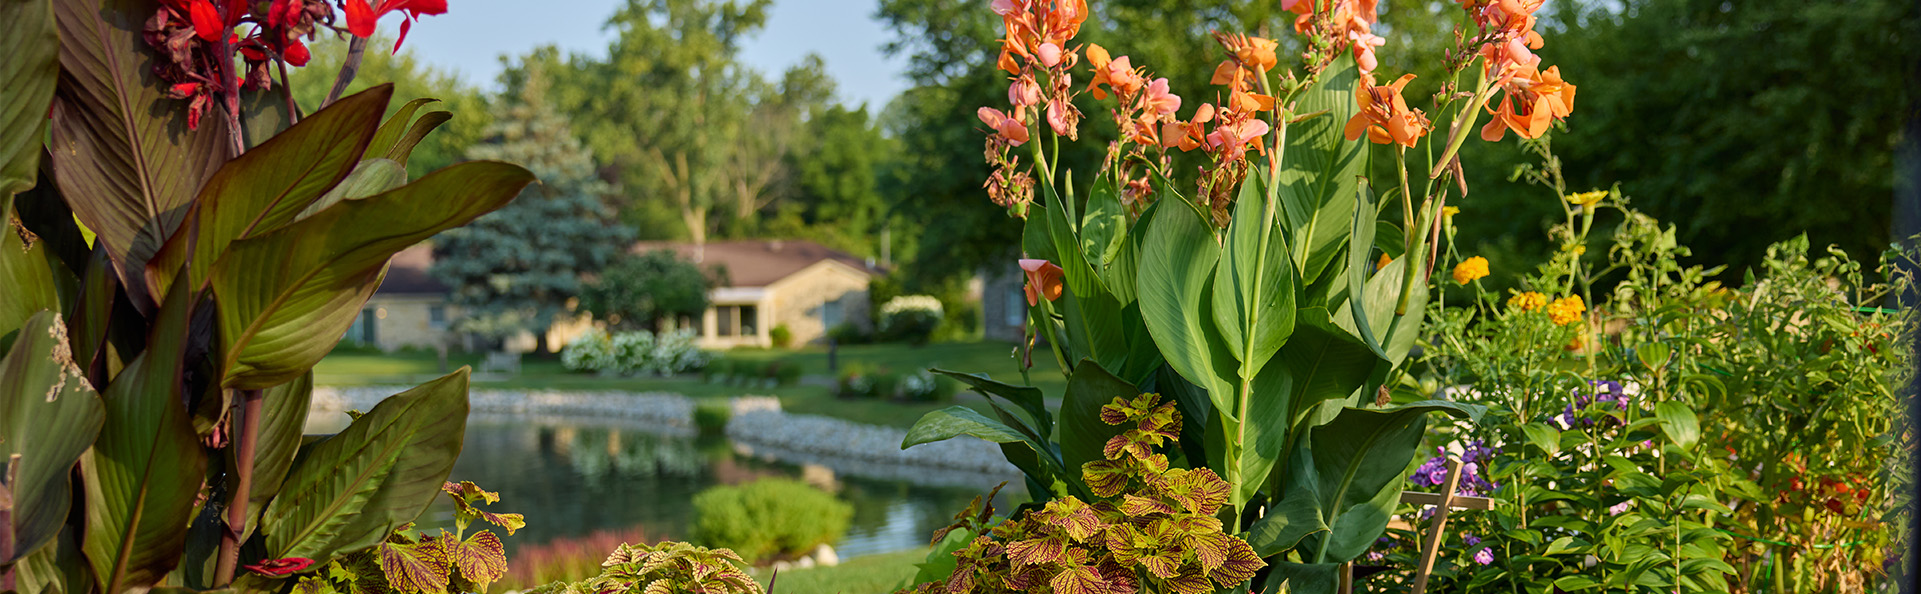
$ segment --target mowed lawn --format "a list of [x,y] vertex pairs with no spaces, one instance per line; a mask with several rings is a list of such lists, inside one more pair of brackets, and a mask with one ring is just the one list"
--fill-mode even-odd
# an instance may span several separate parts
[[[719,352],[720,358],[798,365],[808,377],[799,385],[786,387],[740,386],[702,380],[696,376],[665,378],[622,378],[567,371],[556,358],[524,358],[519,375],[476,373],[473,386],[479,389],[615,390],[639,392],[673,392],[696,398],[720,398],[744,395],[778,396],[789,412],[826,415],[871,424],[907,427],[926,413],[952,403],[903,403],[886,401],[838,399],[832,395],[833,376],[828,372],[826,348],[812,347],[803,349],[741,349]],[[836,358],[843,369],[855,364],[871,372],[909,373],[930,367],[986,374],[1002,382],[1021,383],[1010,343],[984,342],[934,344],[918,347],[897,344],[855,345],[840,348]],[[339,386],[385,385],[406,386],[425,382],[444,374],[435,353],[415,350],[386,353],[355,349],[340,349],[323,359],[314,369],[316,384]],[[1066,381],[1052,361],[1039,360],[1029,376],[1049,394],[1060,394]],[[445,369],[450,370],[466,365],[479,369],[479,354],[449,354]],[[983,400],[964,393],[957,403],[986,410]]]

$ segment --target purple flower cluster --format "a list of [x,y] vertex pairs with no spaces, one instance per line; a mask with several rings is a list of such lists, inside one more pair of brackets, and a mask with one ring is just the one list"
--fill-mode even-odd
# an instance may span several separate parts
[[[1482,471],[1498,451],[1487,446],[1484,440],[1474,440],[1468,444],[1460,458],[1462,462],[1462,475],[1459,485],[1459,495],[1476,496],[1492,492],[1499,487],[1487,479]],[[1447,454],[1446,449],[1437,448],[1437,455],[1423,463],[1413,474],[1415,484],[1425,486],[1440,486],[1445,483],[1447,470],[1446,466]]]
[[[1570,429],[1576,426],[1589,427],[1594,426],[1594,420],[1577,414],[1577,412],[1585,412],[1597,405],[1601,405],[1601,411],[1615,410],[1626,411],[1629,405],[1630,396],[1624,391],[1620,383],[1608,380],[1589,381],[1590,389],[1577,392],[1575,402],[1567,406],[1562,414],[1555,419],[1563,429]],[[1616,426],[1620,424],[1620,419],[1608,414],[1603,422],[1607,426]]]

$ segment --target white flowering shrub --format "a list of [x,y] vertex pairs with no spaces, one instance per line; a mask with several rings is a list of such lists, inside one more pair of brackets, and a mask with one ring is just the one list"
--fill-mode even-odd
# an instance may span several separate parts
[[697,334],[690,330],[676,330],[657,336],[647,331],[625,332],[610,336],[602,330],[596,329],[587,332],[563,348],[561,355],[563,365],[570,370],[580,372],[596,372],[614,375],[671,375],[699,370],[707,366],[714,359],[711,353],[696,347]]
[[924,344],[944,317],[943,307],[937,298],[926,295],[903,295],[891,299],[883,305],[880,311],[879,324],[881,335],[886,340],[905,341],[916,344]]
[[565,346],[561,353],[562,364],[570,371],[583,372],[591,372],[603,370],[611,366],[614,360],[612,340],[605,331],[596,328],[589,330]]
[[902,396],[909,400],[920,401],[929,401],[937,399],[938,384],[934,376],[930,372],[923,371],[902,377],[901,388]]

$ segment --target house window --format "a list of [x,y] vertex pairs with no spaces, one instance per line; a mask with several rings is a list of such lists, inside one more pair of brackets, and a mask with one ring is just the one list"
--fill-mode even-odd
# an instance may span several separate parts
[[439,305],[433,305],[428,308],[430,328],[441,329],[446,327],[446,315],[445,306]]
[[821,310],[821,319],[823,328],[831,329],[841,324],[843,320],[843,308],[840,299],[822,303]]
[[1004,326],[1021,326],[1025,323],[1026,313],[1025,294],[1023,288],[1017,287],[1007,292],[1004,310]]
[[717,335],[725,337],[736,336],[757,336],[758,320],[757,306],[751,305],[727,305],[716,307],[717,321]]
[[350,342],[369,345],[377,344],[377,316],[375,308],[365,308],[358,315],[349,329],[345,339]]

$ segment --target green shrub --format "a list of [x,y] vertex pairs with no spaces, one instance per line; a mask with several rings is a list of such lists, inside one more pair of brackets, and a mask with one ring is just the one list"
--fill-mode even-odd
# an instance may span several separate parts
[[828,331],[828,335],[834,342],[841,345],[862,344],[868,343],[871,339],[870,335],[859,326],[850,322],[837,325]]
[[926,295],[897,296],[881,306],[878,325],[882,340],[906,342],[917,346],[927,344],[934,330],[944,320],[944,307],[937,298]]
[[792,345],[793,339],[793,334],[791,330],[785,323],[778,324],[769,330],[770,339],[774,347],[783,349],[788,348]]
[[838,540],[847,530],[852,514],[852,507],[824,491],[792,479],[764,479],[742,485],[712,487],[696,495],[693,500],[696,516],[695,539],[706,546],[733,549],[749,562],[772,557],[805,554],[818,546]]
[[704,402],[696,406],[692,419],[702,435],[719,435],[724,433],[727,424],[731,417],[731,407],[725,402]]
[[756,372],[757,364],[751,361],[735,359],[730,361],[728,370],[729,378],[727,384],[741,386],[752,385],[754,378],[758,376]]
[[877,370],[872,369],[868,366],[856,361],[845,365],[837,377],[835,395],[841,398],[870,398],[876,395],[873,375]]
[[790,363],[777,363],[773,374],[777,385],[781,387],[789,387],[797,385],[804,374],[804,370],[799,365]]
[[870,396],[875,398],[890,399],[899,395],[903,377],[899,374],[884,372],[872,374],[873,389]]

